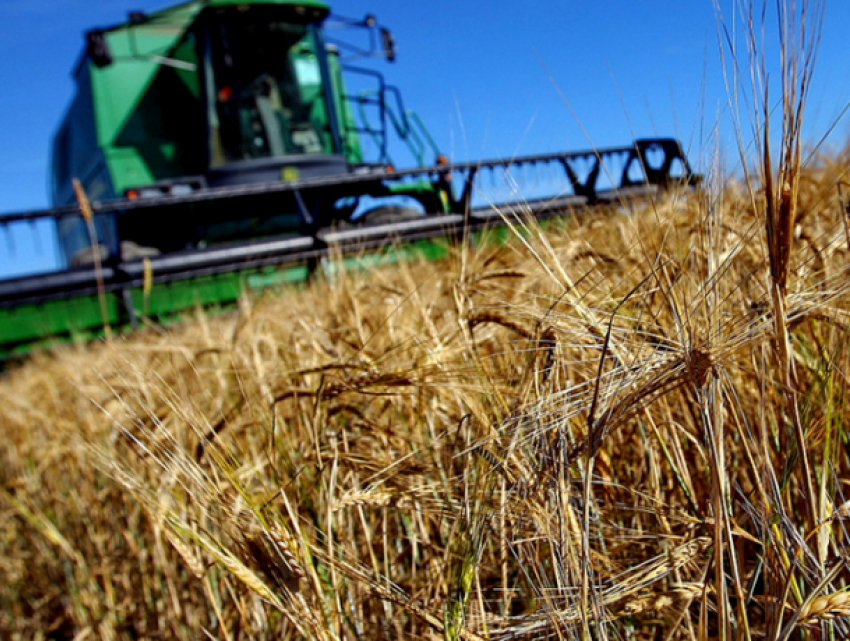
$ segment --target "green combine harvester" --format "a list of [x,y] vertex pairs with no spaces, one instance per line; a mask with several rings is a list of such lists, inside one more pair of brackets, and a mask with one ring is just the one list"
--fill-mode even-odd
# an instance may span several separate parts
[[[170,320],[198,306],[231,305],[243,291],[307,279],[332,250],[384,257],[391,242],[402,251],[438,256],[446,247],[433,239],[469,234],[498,221],[519,202],[477,203],[483,176],[504,180],[509,174],[555,168],[559,178],[551,192],[522,198],[523,213],[542,217],[696,181],[678,142],[670,139],[639,140],[625,147],[455,164],[443,157],[417,115],[405,109],[399,92],[375,70],[350,65],[350,58],[377,57],[395,60],[394,37],[372,17],[353,21],[329,16],[329,6],[314,0],[195,0],[150,14],[133,12],[126,23],[86,33],[84,51],[73,73],[78,89],[52,144],[51,209],[0,215],[0,228],[5,230],[51,218],[67,268],[56,272],[0,281],[0,359],[26,353],[35,346],[98,336],[106,329]],[[329,39],[343,28],[363,30],[369,45],[361,46]],[[413,159],[413,168],[396,170],[389,155],[391,139]],[[351,83],[370,86],[349,94]]]

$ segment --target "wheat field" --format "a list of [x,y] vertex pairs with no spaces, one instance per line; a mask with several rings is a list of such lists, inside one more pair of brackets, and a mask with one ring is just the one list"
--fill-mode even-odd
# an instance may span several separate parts
[[245,301],[237,311],[44,355],[7,374],[0,388],[2,424],[2,636],[69,638],[199,638],[203,630],[214,638],[581,638],[585,630],[600,638],[717,638],[723,627],[754,639],[830,625],[843,637],[848,610],[844,488],[848,478],[846,414],[848,238],[836,183],[850,168],[850,153],[814,161],[800,172],[799,211],[790,262],[786,313],[793,387],[784,384],[769,290],[771,280],[758,209],[741,186],[673,193],[630,209],[575,215],[544,231],[530,227],[506,246],[455,247],[450,260],[344,273],[307,288]]
[[[506,221],[515,233],[507,244],[455,242],[445,262],[412,262],[335,274],[303,288],[269,292],[221,315],[199,313],[179,324],[35,355],[0,379],[0,635],[12,639],[629,639],[842,639],[850,633],[850,602],[848,393],[850,308],[850,230],[841,187],[850,172],[850,150],[825,153],[803,149],[792,98],[785,108],[778,156],[765,133],[757,165],[740,178],[716,171],[697,189],[674,190],[652,199],[568,216],[541,228],[518,213]],[[796,60],[810,70],[803,49]]]

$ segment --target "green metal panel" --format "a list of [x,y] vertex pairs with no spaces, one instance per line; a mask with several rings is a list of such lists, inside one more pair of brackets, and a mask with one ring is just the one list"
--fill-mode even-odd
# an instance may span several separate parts
[[337,114],[340,121],[340,130],[343,147],[343,154],[349,163],[356,164],[363,162],[363,157],[359,134],[356,130],[356,124],[350,102],[344,99],[345,93],[345,86],[338,54],[334,52],[328,52],[328,63],[334,100]]
[[129,291],[135,316],[145,318],[151,318],[161,322],[171,321],[199,307],[206,308],[233,305],[244,291],[264,289],[271,286],[305,282],[309,272],[304,264],[281,268],[250,269],[167,283],[157,283],[155,274],[152,288],[147,293],[141,288],[134,288]]
[[[67,340],[77,335],[90,336],[93,328],[102,329],[104,322],[99,301],[97,295],[93,295],[64,300],[50,301],[42,304],[21,306],[13,308],[0,309],[0,344],[29,343],[34,341],[55,339]],[[106,299],[106,321],[111,325],[116,325],[119,319],[117,299],[109,295]]]
[[127,120],[136,108],[161,66],[161,57],[170,57],[173,50],[184,36],[187,29],[203,7],[202,2],[195,2],[155,14],[157,19],[148,24],[118,27],[107,33],[107,41],[114,60],[113,64],[98,68],[91,65],[92,84],[98,128],[98,142],[103,146],[114,145]]
[[340,260],[330,261],[323,266],[323,273],[329,276],[342,272],[356,271],[423,259],[430,261],[440,260],[448,256],[450,244],[445,240],[437,239],[426,239],[402,244],[397,246],[389,246],[381,250],[361,255],[344,257]]
[[197,49],[195,45],[194,38],[184,37],[177,45],[171,53],[170,58],[187,64],[187,68],[175,68],[175,72],[178,77],[186,86],[193,98],[200,101],[202,98],[200,76],[197,69],[193,70],[188,67],[199,64],[197,56]]
[[[106,316],[102,314],[100,301],[97,295],[88,295],[67,299],[0,309],[0,357],[26,352],[37,346],[44,346],[76,340],[88,340],[103,335],[105,323],[118,332],[130,328],[131,317],[118,293],[105,294]],[[302,264],[278,269],[237,271],[194,279],[154,285],[147,294],[141,287],[128,290],[136,318],[149,318],[160,323],[172,322],[199,308],[228,307],[235,303],[243,292],[305,282],[308,277],[308,268]]]
[[137,151],[132,148],[123,148],[117,149],[113,148],[107,150],[105,154],[106,162],[112,177],[113,185],[117,193],[122,193],[125,189],[153,182],[154,178],[149,168]]
[[[158,69],[135,109],[133,109],[113,143],[105,147],[117,193],[122,193],[126,188],[146,184],[152,181],[203,173],[206,168],[206,131],[202,116],[203,104],[193,91],[191,84],[185,82],[176,69],[163,66]],[[145,168],[136,165],[139,161]]]

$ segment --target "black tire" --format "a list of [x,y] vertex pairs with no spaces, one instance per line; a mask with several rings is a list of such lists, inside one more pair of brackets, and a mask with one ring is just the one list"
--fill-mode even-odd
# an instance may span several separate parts
[[390,223],[421,218],[425,216],[423,212],[414,208],[395,205],[380,206],[370,210],[358,217],[354,223],[360,225],[373,225]]

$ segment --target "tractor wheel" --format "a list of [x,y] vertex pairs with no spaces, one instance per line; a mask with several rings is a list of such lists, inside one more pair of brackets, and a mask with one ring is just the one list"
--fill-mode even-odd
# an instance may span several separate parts
[[370,225],[385,224],[421,218],[425,216],[423,212],[415,208],[395,205],[377,207],[366,212],[356,219],[355,224],[362,225]]

